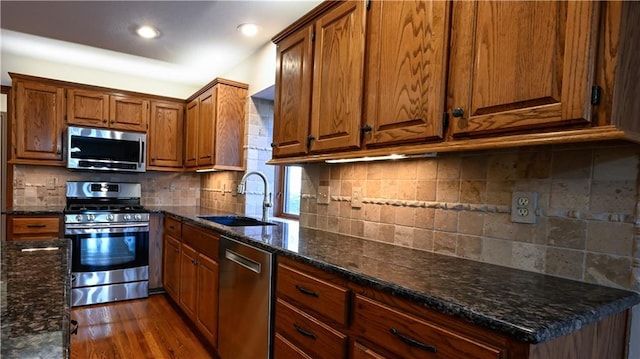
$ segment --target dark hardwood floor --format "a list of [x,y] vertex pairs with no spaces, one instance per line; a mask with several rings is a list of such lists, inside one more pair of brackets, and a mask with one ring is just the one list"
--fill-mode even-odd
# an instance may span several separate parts
[[79,324],[78,335],[71,335],[71,358],[74,359],[167,358],[205,359],[214,357],[190,328],[191,324],[180,316],[164,294],[157,294],[144,299],[73,308],[71,312],[71,318],[77,320]]

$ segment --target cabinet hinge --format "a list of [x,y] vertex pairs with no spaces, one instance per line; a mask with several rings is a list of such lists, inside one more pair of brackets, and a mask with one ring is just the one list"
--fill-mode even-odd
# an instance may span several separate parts
[[448,129],[450,120],[449,119],[449,114],[448,112],[444,112],[443,115],[443,121],[442,125],[443,129],[443,133],[446,133]]
[[600,102],[601,97],[602,93],[602,89],[601,87],[597,85],[593,85],[592,87],[591,98],[591,104],[594,105],[598,105]]
[[371,5],[371,0],[367,0],[366,3],[366,10],[369,10]]
[[314,30],[311,35],[311,40],[312,42],[315,41],[316,34],[315,30]]

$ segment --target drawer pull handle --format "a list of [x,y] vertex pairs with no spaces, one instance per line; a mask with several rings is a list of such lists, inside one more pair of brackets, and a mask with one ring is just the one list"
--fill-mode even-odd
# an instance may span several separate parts
[[311,296],[318,298],[319,296],[319,294],[311,290],[307,289],[302,286],[298,284],[295,285],[296,289],[303,294]]
[[390,328],[390,332],[395,336],[397,337],[403,342],[411,346],[419,348],[430,352],[435,353],[437,352],[437,348],[434,346],[426,344],[411,338],[401,333],[396,329],[394,328]]
[[297,331],[301,334],[314,340],[318,339],[317,338],[317,336],[311,332],[302,328],[302,327],[295,323],[294,322],[294,326],[296,330]]
[[27,228],[43,228],[47,226],[44,224],[29,224],[28,223]]

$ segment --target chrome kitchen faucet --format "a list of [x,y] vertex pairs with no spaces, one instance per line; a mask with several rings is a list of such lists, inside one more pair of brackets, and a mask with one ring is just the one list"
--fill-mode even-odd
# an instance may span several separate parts
[[240,183],[237,187],[237,194],[246,194],[246,182],[247,178],[251,175],[257,175],[263,180],[264,184],[264,196],[262,208],[262,221],[266,222],[268,217],[267,212],[268,214],[268,208],[272,207],[271,196],[271,192],[269,192],[269,187],[267,178],[262,172],[256,171],[252,171],[244,174],[240,182]]

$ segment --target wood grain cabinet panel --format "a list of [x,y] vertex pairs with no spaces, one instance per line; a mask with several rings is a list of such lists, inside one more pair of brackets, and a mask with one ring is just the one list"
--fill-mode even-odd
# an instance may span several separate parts
[[198,149],[197,145],[198,141],[198,126],[200,110],[200,103],[198,97],[188,103],[187,107],[185,123],[185,154],[184,158],[186,167],[196,167],[198,163]]
[[169,234],[165,232],[164,239],[163,254],[164,252],[163,261],[163,286],[166,291],[176,303],[179,303],[180,285],[180,275],[181,245],[180,241]]
[[180,263],[180,281],[179,304],[180,306],[190,319],[194,319],[196,314],[197,296],[197,267],[196,265],[197,253],[194,249],[183,243],[181,246]]
[[108,128],[116,130],[120,130],[142,132],[147,132],[148,121],[149,117],[149,100],[141,97],[126,95],[118,95],[100,91],[70,88],[67,94],[67,123],[72,125],[96,127]]
[[7,240],[33,240],[54,239],[58,239],[63,237],[61,221],[61,216],[8,216],[7,221]]
[[219,271],[219,266],[217,262],[199,253],[196,264],[197,268],[197,299],[196,324],[202,334],[206,337],[210,344],[217,347],[218,318],[218,303]]
[[498,359],[503,358],[503,350],[455,332],[450,329],[439,326],[435,324],[362,296],[356,295],[354,307],[354,318],[353,327],[356,334],[404,358],[424,358],[428,356],[435,358],[447,358],[454,359],[459,358]]
[[452,37],[448,105],[453,115],[453,135],[469,135],[581,123],[588,123],[591,119],[591,91],[593,83],[599,11],[600,4],[596,2],[536,2],[466,1],[453,3]]
[[445,110],[446,83],[449,29],[449,16],[451,3],[442,1],[371,1],[367,23],[367,48],[365,68],[365,89],[363,122],[369,127],[363,136],[367,146],[372,146],[438,139],[443,137],[442,117]]
[[183,103],[173,102],[151,101],[151,112],[147,142],[148,144],[148,152],[147,157],[148,169],[165,168],[181,168],[183,164],[183,145],[184,107]]
[[13,86],[15,90],[13,107],[14,111],[12,126],[12,149],[10,156],[12,162],[23,163],[29,163],[29,161],[44,161],[49,164],[57,161],[59,165],[63,165],[63,151],[62,147],[63,133],[65,128],[64,123],[65,106],[64,97],[65,91],[63,87],[39,82],[23,80],[12,74],[13,80]]

